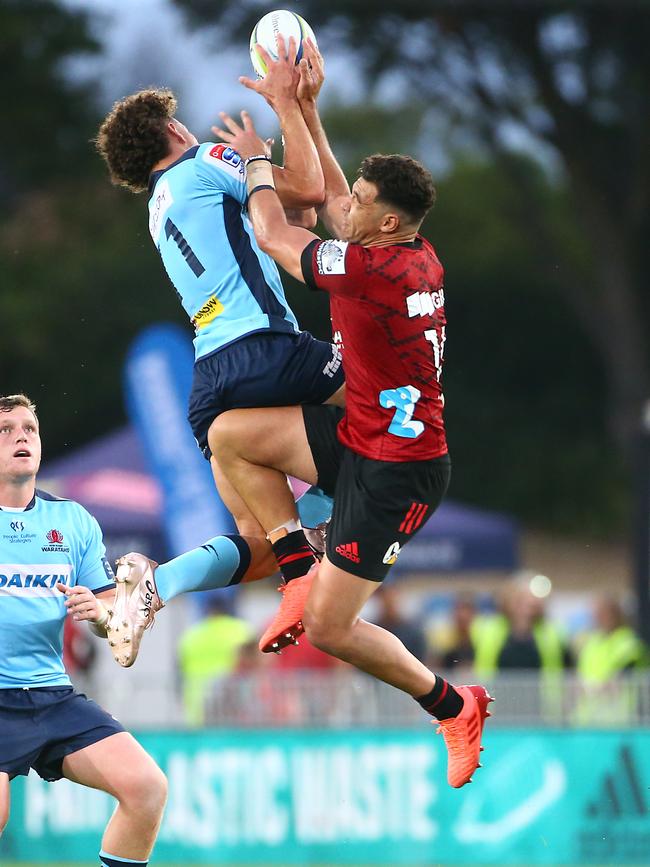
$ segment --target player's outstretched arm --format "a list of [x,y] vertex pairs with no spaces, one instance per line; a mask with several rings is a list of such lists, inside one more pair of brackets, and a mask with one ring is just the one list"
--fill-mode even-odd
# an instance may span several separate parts
[[288,223],[284,209],[275,188],[275,175],[269,159],[264,153],[264,143],[257,133],[250,117],[246,111],[241,111],[242,126],[238,125],[229,115],[221,114],[225,129],[213,128],[214,132],[231,145],[246,163],[249,200],[248,210],[259,246],[290,274],[304,283],[301,265],[301,256],[306,246],[314,240],[320,240],[317,235],[306,229]]
[[317,99],[324,80],[324,61],[316,45],[310,38],[304,41],[304,55],[299,65],[300,80],[298,84],[297,94],[302,113],[317,150],[325,180],[325,199],[318,209],[318,214],[330,234],[337,238],[343,237],[343,227],[344,215],[349,207],[350,189],[346,178],[332,151],[317,108]]
[[297,97],[297,88],[300,77],[295,62],[297,47],[292,37],[287,46],[280,33],[277,38],[279,59],[275,60],[259,45],[258,50],[269,68],[265,78],[255,81],[243,75],[239,80],[243,85],[261,95],[277,114],[283,135],[284,155],[284,166],[273,166],[274,181],[278,195],[285,208],[307,208],[322,204],[324,197],[324,180],[317,151],[304,119]]

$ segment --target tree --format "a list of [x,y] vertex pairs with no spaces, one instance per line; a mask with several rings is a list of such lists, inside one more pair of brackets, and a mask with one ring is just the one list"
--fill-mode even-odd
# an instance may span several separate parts
[[93,129],[94,114],[91,86],[73,83],[64,73],[69,60],[96,53],[100,48],[88,31],[88,21],[85,13],[68,10],[52,0],[0,0],[0,77],[5,84],[3,107],[4,133],[0,142],[0,202],[5,216],[8,207],[16,204],[21,194],[65,178],[73,179],[88,166],[91,156],[88,141]]
[[100,49],[89,33],[87,16],[46,0],[0,0],[0,75],[11,91],[4,101],[4,132],[0,145],[0,256],[2,260],[2,290],[0,294],[0,392],[24,391],[35,399],[46,430],[46,459],[72,445],[81,445],[123,419],[121,369],[128,345],[139,329],[156,318],[181,318],[175,298],[147,234],[146,202],[110,188],[104,169],[90,142],[99,122],[92,82],[82,85],[65,73],[69,62]]

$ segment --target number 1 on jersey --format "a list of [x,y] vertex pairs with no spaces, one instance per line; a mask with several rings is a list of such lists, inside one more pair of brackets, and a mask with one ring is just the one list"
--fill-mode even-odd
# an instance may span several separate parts
[[167,218],[165,225],[165,234],[167,239],[172,238],[178,247],[181,254],[197,278],[204,274],[205,268],[196,255],[180,231],[171,219]]
[[379,401],[381,406],[388,409],[395,408],[395,413],[387,432],[397,436],[412,439],[416,438],[424,432],[424,422],[412,419],[416,404],[421,396],[421,392],[416,387],[408,385],[392,389],[383,390],[379,395]]

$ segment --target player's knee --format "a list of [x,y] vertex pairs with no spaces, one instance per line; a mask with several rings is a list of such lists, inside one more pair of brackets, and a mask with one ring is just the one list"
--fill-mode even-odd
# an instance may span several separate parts
[[9,785],[5,777],[4,779],[0,779],[0,837],[1,837],[8,823],[9,817]]
[[150,764],[125,778],[117,794],[120,801],[126,809],[139,813],[143,820],[156,821],[160,818],[166,802],[168,789],[167,778],[159,767],[152,760]]
[[0,804],[0,837],[1,837],[8,823],[9,817],[9,809],[8,804]]
[[220,463],[232,451],[234,451],[235,444],[240,440],[241,432],[241,427],[236,413],[230,412],[226,412],[221,414],[215,418],[210,427],[208,433],[208,443],[213,454],[219,455]]
[[316,648],[333,656],[337,656],[345,647],[348,630],[332,625],[327,618],[312,611],[306,609],[303,615],[303,624],[308,641]]

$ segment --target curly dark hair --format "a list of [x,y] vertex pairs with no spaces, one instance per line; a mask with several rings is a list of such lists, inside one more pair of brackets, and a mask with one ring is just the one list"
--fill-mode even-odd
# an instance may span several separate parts
[[149,176],[154,165],[169,153],[169,142],[165,131],[167,123],[174,117],[178,102],[170,89],[146,89],[117,101],[101,125],[94,143],[99,153],[108,165],[111,181],[136,193],[147,190]]
[[401,210],[415,222],[420,223],[426,214],[434,204],[436,199],[436,191],[431,174],[421,163],[409,156],[398,154],[375,154],[364,158],[358,171],[361,178],[376,185],[378,190],[378,199]]

